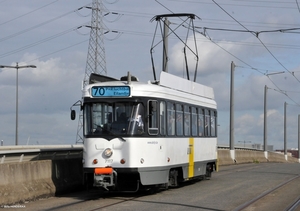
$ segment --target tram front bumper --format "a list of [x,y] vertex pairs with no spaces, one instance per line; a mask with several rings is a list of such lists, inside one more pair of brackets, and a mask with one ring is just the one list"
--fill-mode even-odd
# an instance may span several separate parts
[[94,173],[94,184],[92,184],[96,187],[102,187],[107,190],[108,190],[109,187],[114,187],[116,186],[115,181],[117,181],[116,179],[117,175],[116,171],[113,170],[113,168],[95,168]]

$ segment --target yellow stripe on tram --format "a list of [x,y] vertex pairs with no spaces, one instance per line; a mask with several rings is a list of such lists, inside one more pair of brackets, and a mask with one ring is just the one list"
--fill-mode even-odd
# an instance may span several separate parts
[[189,162],[188,173],[188,177],[190,178],[194,176],[194,138],[189,138],[189,149],[188,147],[189,151],[188,149],[189,153]]

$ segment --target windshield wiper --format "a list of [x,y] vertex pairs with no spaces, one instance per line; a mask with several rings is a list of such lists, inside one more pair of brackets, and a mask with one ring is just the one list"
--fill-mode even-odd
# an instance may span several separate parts
[[[101,129],[103,131],[104,131],[113,136],[120,139],[121,141],[126,142],[126,140],[121,136],[115,134],[106,128],[103,127],[103,126],[95,124],[95,125]],[[112,139],[108,140],[109,141]]]

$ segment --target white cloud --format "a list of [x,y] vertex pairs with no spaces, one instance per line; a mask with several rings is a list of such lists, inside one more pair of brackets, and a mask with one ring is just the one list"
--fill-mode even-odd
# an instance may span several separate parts
[[[73,65],[68,65],[62,62],[61,58],[51,58],[44,61],[36,61],[33,63],[38,68],[23,69],[19,69],[19,92],[18,103],[19,111],[18,113],[19,125],[18,129],[19,133],[20,144],[26,144],[25,141],[29,136],[32,142],[42,144],[75,143],[76,133],[76,123],[70,120],[70,106],[76,101],[81,98],[81,82],[84,74],[81,69]],[[1,139],[3,139],[5,144],[13,144],[15,127],[15,84],[0,86],[0,92],[3,99],[7,99],[0,107],[2,118],[5,123],[0,129]],[[6,80],[10,80],[15,78],[15,71],[5,69],[2,73],[4,77],[0,77],[0,83],[4,85]],[[28,60],[37,56],[26,53],[22,59]],[[20,65],[26,65],[21,62]]]
[[[19,61],[20,65],[31,64],[36,65],[37,69],[19,69],[19,115],[20,143],[25,144],[30,136],[30,144],[75,143],[78,122],[69,120],[69,107],[81,97],[81,81],[83,80],[87,56],[88,44],[89,35],[82,35],[87,29],[75,33],[75,31],[13,54],[6,56],[6,53],[56,34],[75,26],[86,25],[90,22],[90,11],[86,9],[80,11],[81,16],[75,12],[43,25],[42,23],[90,3],[90,0],[80,1],[66,0],[57,2],[21,18],[13,19],[47,4],[43,2],[19,1],[17,7],[15,1],[7,1],[0,3],[3,11],[0,15],[1,42],[0,56],[2,65],[15,65],[15,61]],[[249,33],[240,33],[215,30],[208,30],[208,36],[227,51],[225,51],[201,35],[197,34],[199,58],[197,81],[214,88],[219,110],[219,140],[228,144],[230,80],[230,65],[232,60],[237,65],[235,72],[235,133],[237,141],[249,140],[253,143],[262,142],[263,132],[262,115],[265,84],[269,87],[267,94],[268,122],[268,139],[277,146],[282,147],[283,115],[283,105],[286,100],[289,104],[288,109],[288,137],[292,147],[297,147],[296,134],[298,107],[290,105],[299,103],[299,82],[285,68],[300,78],[300,74],[298,34],[284,33],[263,33],[258,36],[281,63],[279,64],[257,38]],[[105,44],[107,71],[109,76],[119,78],[129,71],[142,81],[153,80],[150,53],[152,38],[156,23],[150,23],[152,16],[171,12],[154,1],[147,3],[135,0],[125,1],[118,1],[113,4],[104,4],[109,10],[120,14],[119,19],[114,16],[107,16],[105,24],[109,30],[120,31],[120,38],[112,33],[106,34]],[[288,4],[281,8],[271,2],[238,2],[233,5],[223,0],[220,5],[249,30],[257,31],[296,27],[299,23],[299,11]],[[160,1],[173,12],[185,12],[194,13],[203,20],[196,20],[196,27],[245,29],[225,13],[213,3],[170,1]],[[0,130],[0,138],[6,144],[14,144],[15,110],[15,69],[0,69],[0,95],[2,99],[0,106],[1,125]],[[170,40],[169,72],[186,77],[182,54],[182,46]],[[3,41],[1,39],[38,25],[42,26]],[[283,74],[265,76],[266,71],[270,72],[287,71]],[[189,56],[190,70],[194,70],[194,56]],[[156,60],[157,78],[162,64]],[[161,60],[160,49],[154,55]],[[279,89],[286,90],[289,97],[281,93]]]

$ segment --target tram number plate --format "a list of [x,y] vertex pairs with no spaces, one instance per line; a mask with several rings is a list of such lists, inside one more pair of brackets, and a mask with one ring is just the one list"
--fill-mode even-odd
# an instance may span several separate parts
[[128,86],[96,86],[92,87],[92,96],[95,97],[126,97],[130,96],[130,87]]
[[113,159],[107,159],[106,158],[105,163],[113,163]]

